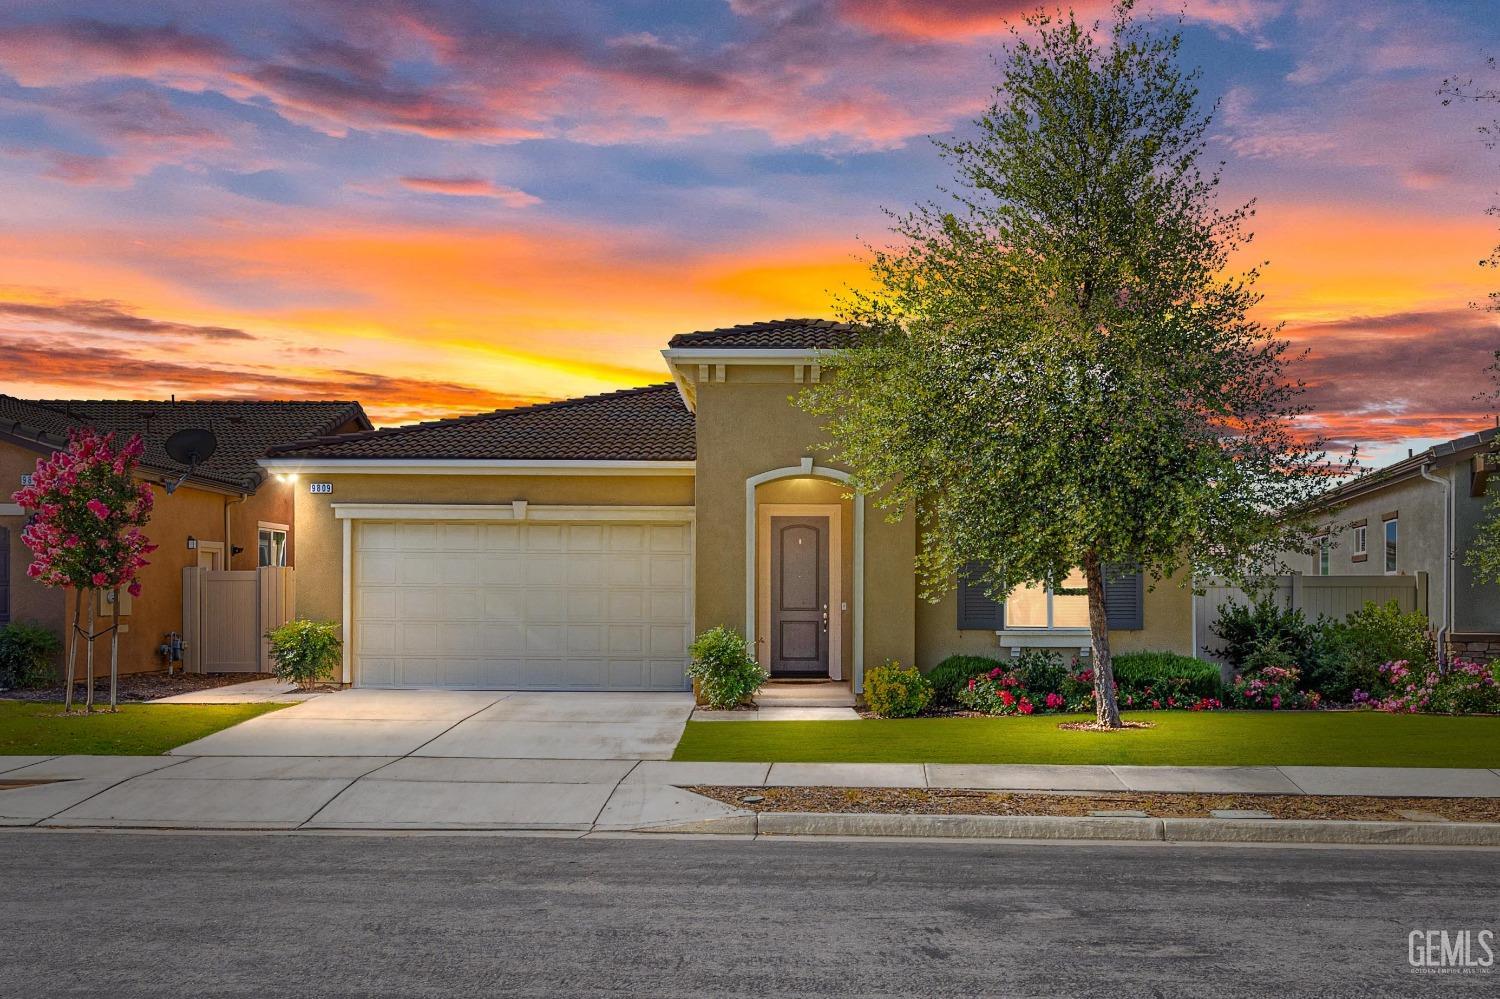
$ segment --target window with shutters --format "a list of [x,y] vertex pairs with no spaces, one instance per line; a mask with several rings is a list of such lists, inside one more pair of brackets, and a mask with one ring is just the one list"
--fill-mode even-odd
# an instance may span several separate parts
[[[1008,629],[1086,630],[1089,626],[1087,597],[1085,592],[1056,592],[1052,589],[1036,584],[1025,584],[1010,592],[1005,603]],[[1063,591],[1083,591],[1087,584],[1082,571],[1075,570],[1064,580]]]

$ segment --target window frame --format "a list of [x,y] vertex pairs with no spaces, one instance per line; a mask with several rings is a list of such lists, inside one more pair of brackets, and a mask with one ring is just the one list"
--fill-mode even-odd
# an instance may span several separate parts
[[[288,525],[261,522],[257,527],[257,568],[264,567],[286,567],[289,563],[289,545],[290,531]],[[273,557],[276,550],[276,536],[280,534],[280,562],[261,562],[263,536],[269,534]]]
[[1383,566],[1385,574],[1392,575],[1399,573],[1399,516],[1382,518]]
[[1361,524],[1353,528],[1353,553],[1358,555],[1367,554],[1367,525]]
[[1326,577],[1331,574],[1331,546],[1329,534],[1323,534],[1316,537],[1317,551],[1315,555],[1315,575]]
[[[1009,610],[1011,593],[1007,593],[1003,604],[1006,608],[1005,630],[1038,633],[1052,633],[1079,634],[1091,632],[1087,624],[1081,625],[1059,626],[1055,625],[1056,617],[1054,607],[1054,601],[1057,596],[1053,587],[1047,585],[1044,589],[1046,599],[1047,625],[1030,625],[1013,623]],[[1087,592],[1083,594],[1061,594],[1065,598],[1081,599],[1087,612]]]

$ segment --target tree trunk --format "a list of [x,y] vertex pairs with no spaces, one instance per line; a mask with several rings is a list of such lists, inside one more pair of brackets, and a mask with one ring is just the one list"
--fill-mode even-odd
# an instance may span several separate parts
[[86,668],[85,713],[91,713],[94,697],[94,634],[96,620],[94,602],[94,590],[88,590],[89,602],[87,644],[85,660]]
[[65,712],[71,712],[73,704],[74,688],[76,673],[76,654],[79,634],[83,595],[82,591],[75,591],[75,604],[72,625],[69,635],[65,676]]
[[1091,552],[1085,556],[1084,565],[1087,581],[1089,616],[1094,667],[1094,686],[1096,697],[1096,725],[1105,728],[1122,728],[1116,696],[1109,640],[1108,621],[1105,604],[1104,568],[1096,554]]
[[117,586],[113,591],[113,599],[111,609],[111,651],[110,674],[110,712],[117,711],[118,646],[119,628],[119,595],[120,591]]

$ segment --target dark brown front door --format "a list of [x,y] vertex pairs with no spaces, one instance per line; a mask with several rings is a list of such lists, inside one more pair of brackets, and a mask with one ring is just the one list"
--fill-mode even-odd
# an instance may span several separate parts
[[772,516],[770,523],[771,562],[770,571],[771,605],[771,673],[780,676],[827,676],[829,664],[829,517],[796,517]]

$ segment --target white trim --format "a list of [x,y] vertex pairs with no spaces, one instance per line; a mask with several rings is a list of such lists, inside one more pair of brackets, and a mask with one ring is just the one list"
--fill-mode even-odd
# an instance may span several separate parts
[[18,504],[12,503],[4,503],[0,505],[0,516],[25,516],[25,508]]
[[353,519],[344,519],[342,527],[343,548],[342,553],[342,684],[352,685],[352,610],[353,542]]
[[[848,484],[852,478],[848,472],[815,465],[812,458],[803,458],[798,465],[769,470],[746,478],[745,544],[745,636],[754,636],[757,608],[756,580],[757,564],[756,540],[757,528],[756,486],[786,478],[811,477],[827,479]],[[864,604],[865,500],[863,493],[855,492],[853,498],[853,593],[852,597],[853,637],[851,656],[852,689],[856,693],[863,692],[864,652]]]
[[428,459],[371,459],[307,458],[261,458],[259,465],[276,474],[402,474],[461,475],[692,476],[695,471],[695,461],[513,460]]
[[1087,649],[1091,643],[1090,631],[1086,629],[1019,628],[997,631],[999,643],[1003,646],[1015,649],[1026,647],[1049,648],[1072,648]]
[[[838,681],[844,680],[842,656],[844,614],[842,607],[843,596],[842,531],[842,506],[839,502],[818,504],[758,504],[757,517],[757,621],[769,631],[771,615],[770,596],[770,568],[771,564],[770,521],[775,516],[827,517],[830,526],[829,545],[829,606],[830,624],[829,657],[829,678]],[[769,633],[764,636],[757,635],[752,639],[756,658],[769,673],[770,667]],[[761,638],[766,639],[763,652]],[[765,580],[766,586],[758,585]]]
[[695,508],[691,506],[569,505],[539,505],[517,500],[506,504],[346,503],[331,504],[335,517],[345,521],[357,519],[449,521],[552,521],[587,522],[602,521],[624,523],[692,521],[695,517]]

